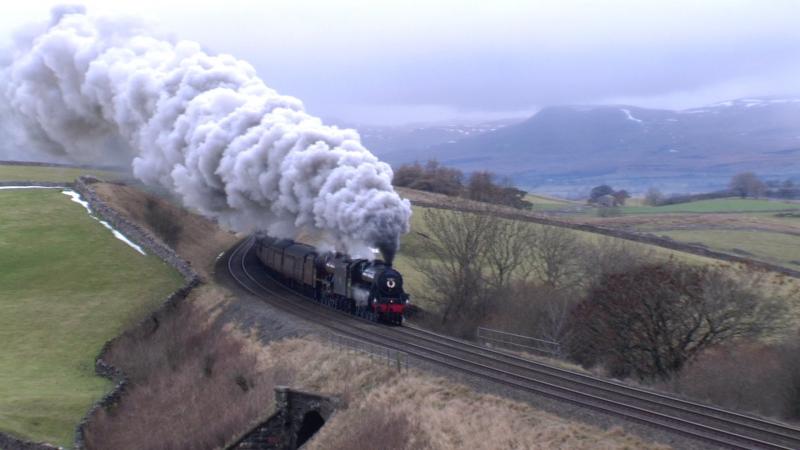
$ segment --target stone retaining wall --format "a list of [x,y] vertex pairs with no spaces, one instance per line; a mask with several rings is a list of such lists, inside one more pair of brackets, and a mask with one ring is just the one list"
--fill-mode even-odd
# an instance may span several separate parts
[[[111,339],[104,344],[95,362],[95,373],[116,382],[114,388],[92,406],[76,428],[74,444],[74,449],[81,450],[86,449],[85,438],[86,430],[96,412],[101,408],[108,409],[112,408],[122,400],[129,383],[125,373],[104,360],[105,356],[121,335]],[[172,293],[159,308],[138,324],[133,329],[141,327],[153,322],[157,323],[160,318],[176,308],[178,304],[188,296],[192,290],[200,284],[200,279],[197,277],[192,279],[184,286]]]
[[469,204],[449,205],[435,202],[415,201],[414,205],[423,207],[479,213],[489,213],[495,216],[512,220],[517,220],[578,230],[661,247],[734,263],[740,263],[758,269],[775,272],[800,279],[800,271],[769,263],[745,257],[719,252],[695,245],[676,241],[648,234],[642,234],[594,225],[576,223],[532,215],[521,212],[516,212],[505,209],[475,206]]
[[[158,323],[159,318],[173,310],[183,300],[189,295],[192,290],[203,282],[202,278],[193,270],[188,262],[183,259],[171,248],[152,235],[143,227],[130,221],[117,211],[101,200],[90,186],[100,180],[90,176],[83,176],[78,178],[74,184],[74,188],[89,205],[93,212],[127,237],[148,251],[158,256],[181,273],[186,281],[185,285],[171,294],[160,307],[134,327],[134,329],[152,322]],[[85,432],[95,413],[101,408],[112,408],[123,398],[129,381],[123,372],[104,360],[108,351],[121,336],[117,336],[106,342],[102,348],[95,362],[95,374],[108,378],[115,382],[115,387],[100,400],[96,402],[76,427],[74,449],[85,450]]]
[[45,443],[37,443],[21,440],[7,434],[0,432],[0,449],[5,450],[56,450],[61,448]]

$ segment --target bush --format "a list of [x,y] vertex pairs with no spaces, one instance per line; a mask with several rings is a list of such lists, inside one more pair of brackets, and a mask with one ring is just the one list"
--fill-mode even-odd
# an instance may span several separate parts
[[786,304],[782,299],[762,298],[758,293],[756,278],[739,277],[734,278],[717,270],[671,262],[650,264],[627,272],[607,274],[600,277],[585,300],[578,304],[571,314],[569,352],[575,360],[586,366],[602,364],[616,377],[635,375],[641,379],[667,379],[677,374],[700,353],[713,346],[739,338],[759,336],[781,327],[785,318]]

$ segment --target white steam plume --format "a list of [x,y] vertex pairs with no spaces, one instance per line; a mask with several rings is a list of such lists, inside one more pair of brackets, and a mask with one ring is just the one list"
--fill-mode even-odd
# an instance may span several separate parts
[[133,175],[147,183],[162,185],[179,196],[185,204],[238,231],[263,230],[281,237],[294,237],[300,232],[310,233],[354,254],[363,253],[367,246],[379,246],[391,260],[401,234],[409,231],[410,202],[400,198],[391,185],[392,170],[363,147],[356,131],[323,125],[321,120],[306,113],[300,100],[276,93],[258,78],[252,65],[228,55],[209,55],[195,42],[162,39],[138,21],[91,17],[80,7],[56,7],[49,25],[19,40],[3,73],[6,106],[24,125],[28,137],[50,153],[82,162],[94,161],[105,152],[133,155]]

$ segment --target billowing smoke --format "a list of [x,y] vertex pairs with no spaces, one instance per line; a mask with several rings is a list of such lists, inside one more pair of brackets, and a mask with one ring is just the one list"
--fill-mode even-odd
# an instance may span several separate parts
[[399,236],[409,230],[410,205],[393,190],[391,169],[363,147],[356,131],[323,125],[321,120],[306,113],[299,99],[278,94],[258,78],[252,65],[228,55],[208,55],[196,42],[164,40],[139,21],[91,17],[80,7],[55,8],[50,24],[17,39],[9,65],[3,70],[6,106],[21,123],[29,140],[48,153],[80,162],[91,162],[109,156],[132,159],[132,174],[146,183],[161,185],[176,194],[185,204],[237,231],[263,230],[281,237],[293,237],[302,231],[354,254],[365,254],[369,246],[380,248],[390,260],[397,248]]

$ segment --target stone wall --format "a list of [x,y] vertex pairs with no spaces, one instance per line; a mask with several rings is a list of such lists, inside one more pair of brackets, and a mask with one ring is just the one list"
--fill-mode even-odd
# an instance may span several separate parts
[[325,422],[329,421],[337,408],[341,406],[341,400],[336,397],[327,397],[316,394],[293,390],[283,386],[277,386],[275,390],[275,412],[267,419],[257,425],[240,438],[233,444],[226,447],[227,450],[293,450],[298,448],[298,438],[309,415],[317,414]]
[[55,450],[61,448],[45,443],[37,443],[21,440],[7,434],[0,432],[0,449],[5,450]]
[[[90,186],[100,180],[93,177],[83,175],[75,181],[74,188],[89,205],[93,213],[108,223],[117,230],[149,252],[153,253],[180,272],[184,277],[186,284],[168,296],[161,306],[135,327],[146,326],[150,323],[159,321],[159,317],[167,314],[189,295],[192,290],[203,282],[200,276],[191,268],[190,264],[183,259],[171,248],[152,235],[144,228],[132,222],[101,200]],[[74,448],[80,450],[85,449],[85,432],[95,413],[101,408],[110,409],[123,399],[129,381],[122,371],[105,361],[104,357],[120,336],[105,342],[95,362],[95,374],[114,380],[115,387],[96,403],[92,407],[76,427]]]

